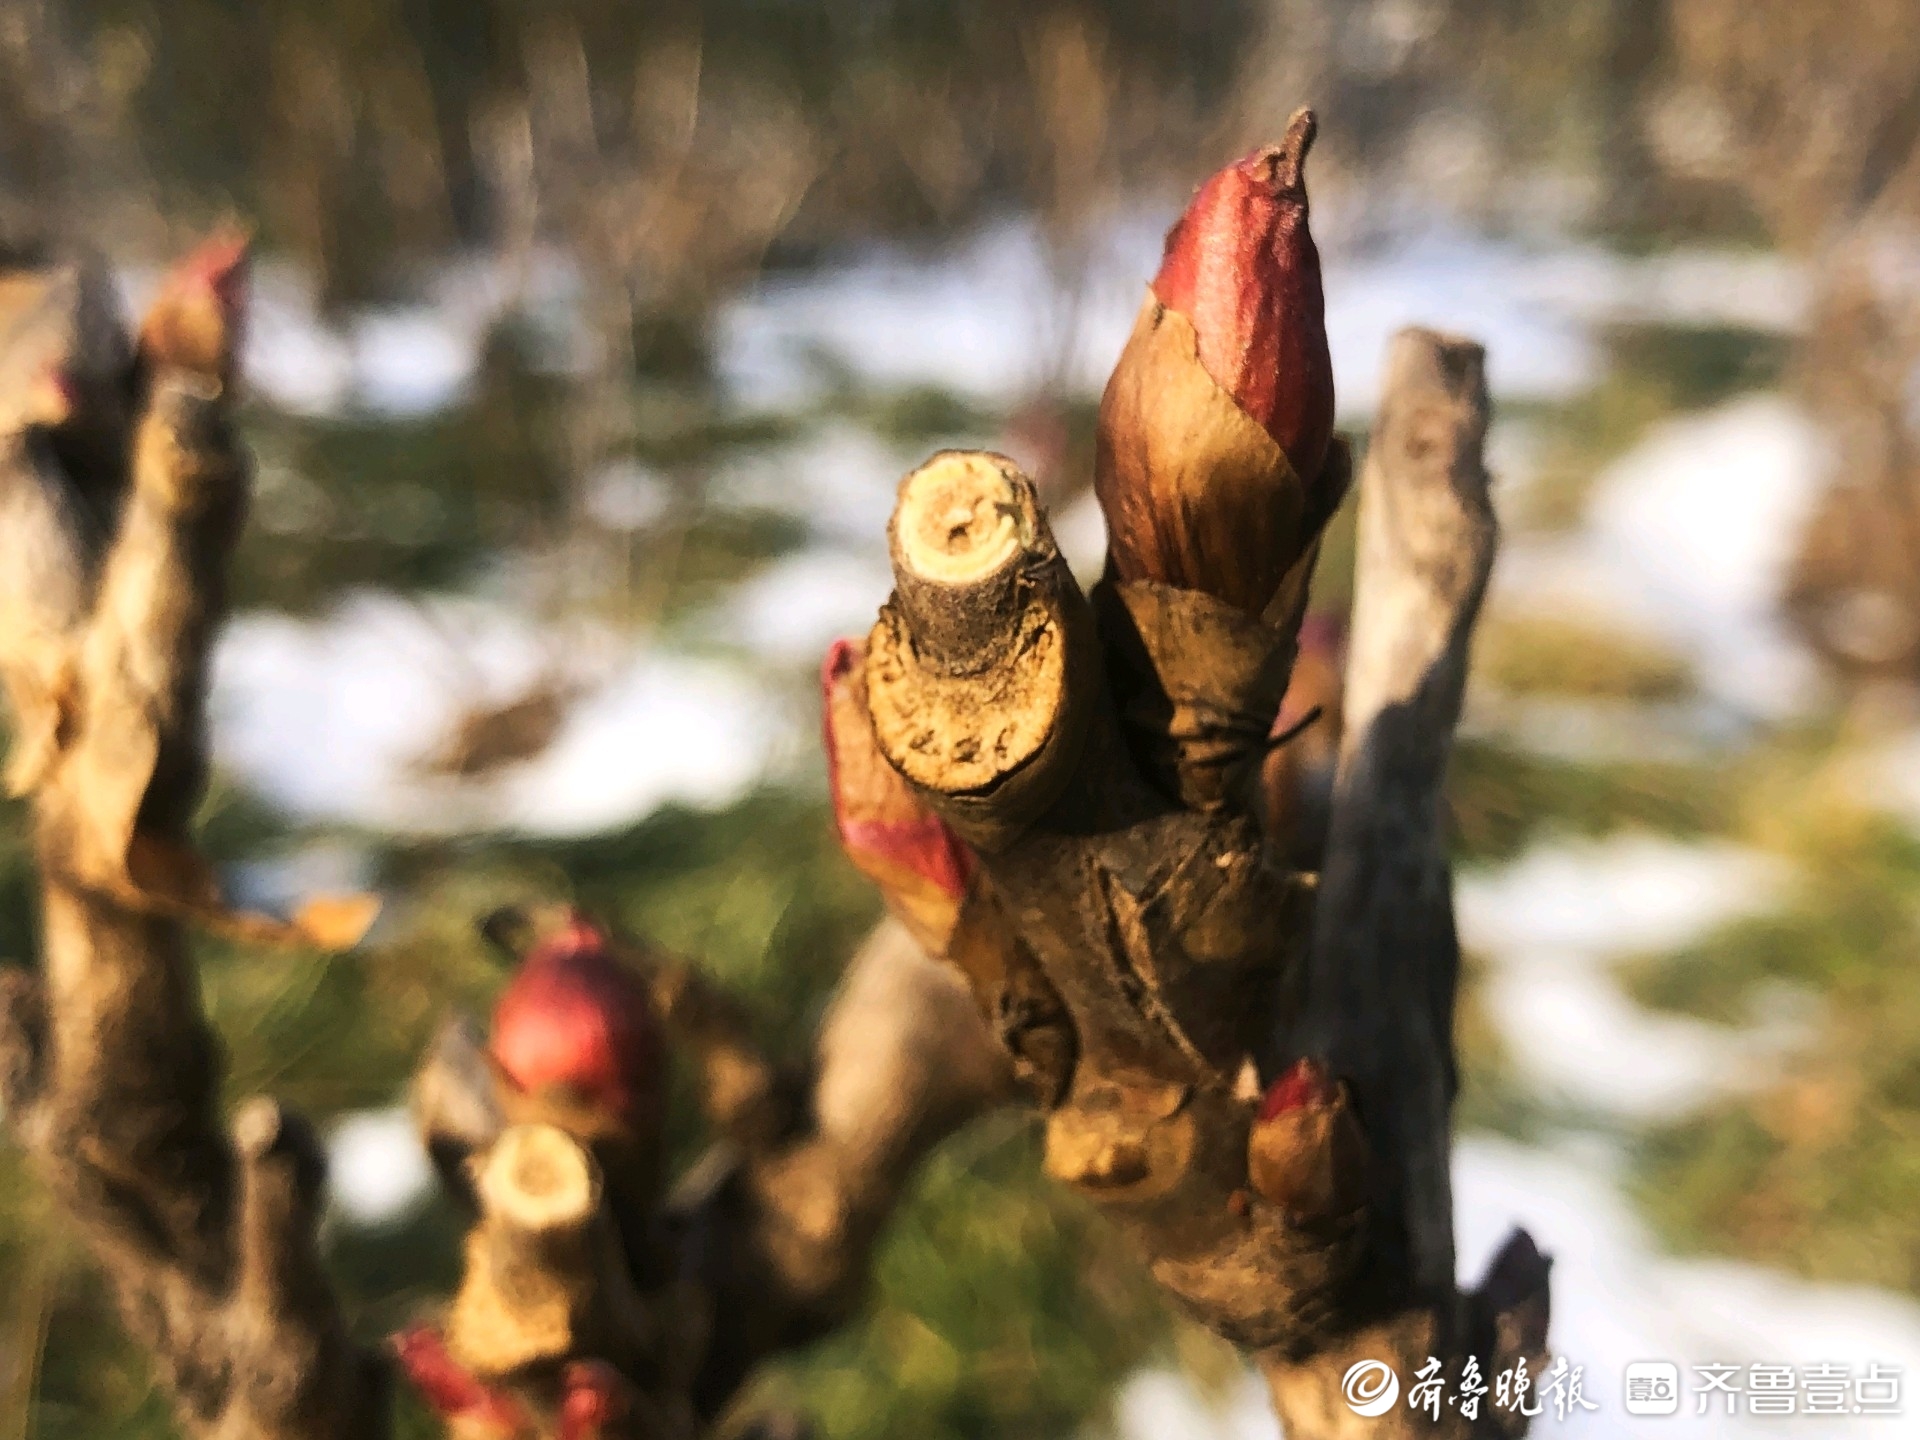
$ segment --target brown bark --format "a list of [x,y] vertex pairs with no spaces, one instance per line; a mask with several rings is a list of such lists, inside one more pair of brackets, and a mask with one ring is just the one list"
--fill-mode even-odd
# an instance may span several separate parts
[[[1361,1421],[1337,1400],[1341,1378],[1352,1358],[1381,1358],[1405,1379],[1434,1355],[1455,1379],[1464,1356],[1474,1353],[1489,1376],[1524,1357],[1537,1374],[1544,1360],[1548,1267],[1523,1232],[1515,1232],[1478,1292],[1456,1290],[1449,1163],[1455,1071],[1452,1032],[1458,961],[1443,824],[1442,788],[1464,684],[1471,633],[1497,541],[1482,453],[1488,413],[1481,348],[1454,337],[1412,330],[1397,336],[1389,354],[1379,420],[1361,480],[1355,604],[1344,700],[1345,728],[1315,922],[1308,1002],[1293,1043],[1302,1052],[1328,1056],[1353,1085],[1376,1161],[1370,1209],[1375,1265],[1393,1277],[1391,1309],[1331,1351],[1295,1360],[1266,1360],[1277,1407],[1295,1435],[1428,1433],[1411,1410],[1396,1410],[1397,1421]],[[1451,1415],[1442,1433],[1499,1434],[1521,1422],[1489,1406],[1478,1429]]]
[[[475,1163],[479,1219],[467,1238],[465,1277],[447,1319],[446,1334],[450,1355],[484,1383],[518,1379],[531,1374],[558,1375],[568,1362],[589,1356],[612,1364],[622,1375],[660,1379],[650,1371],[669,1350],[661,1331],[663,1317],[651,1309],[637,1292],[593,1157],[586,1147],[555,1126],[532,1124],[509,1127]],[[654,1415],[648,1433],[690,1435],[693,1428],[681,1397],[677,1415]]]
[[886,1220],[920,1162],[934,1146],[974,1117],[1013,1098],[1010,1070],[955,970],[930,958],[897,923],[888,921],[857,952],[820,1027],[803,1128],[771,1143],[725,1145],[687,1177],[667,1212],[714,1328],[694,1382],[693,1405],[702,1419],[713,1417],[761,1359],[819,1338],[851,1317],[864,1295],[872,1254]]
[[[224,608],[224,569],[245,500],[246,466],[227,424],[225,391],[186,370],[159,364],[140,382],[137,420],[122,437],[131,479],[95,583],[85,554],[72,554],[86,599],[60,636],[72,659],[60,723],[30,769],[43,889],[43,951],[38,975],[8,974],[0,1023],[0,1067],[7,1120],[50,1188],[72,1214],[110,1281],[129,1332],[148,1348],[189,1432],[205,1437],[363,1440],[386,1433],[384,1368],[350,1342],[315,1247],[323,1162],[312,1128],[266,1100],[248,1104],[230,1130],[221,1118],[218,1046],[203,1017],[182,918],[224,914],[187,829],[207,773],[203,705],[208,649]],[[69,475],[54,459],[0,481],[58,499],[111,488],[110,477]],[[12,627],[0,632],[0,667],[15,675],[46,635]]]
[[[926,1151],[967,1120],[1023,1090],[1046,1111],[1046,1168],[1106,1210],[1191,1313],[1257,1356],[1294,1440],[1350,1434],[1341,1378],[1356,1358],[1385,1359],[1408,1377],[1426,1355],[1498,1369],[1545,1352],[1547,1262],[1517,1233],[1476,1292],[1455,1287],[1448,1168],[1455,950],[1439,800],[1471,631],[1495,543],[1481,454],[1487,407],[1477,346],[1412,331],[1397,340],[1363,491],[1359,593],[1326,867],[1318,882],[1290,866],[1291,836],[1272,832],[1260,775],[1327,509],[1347,483],[1343,445],[1304,487],[1260,427],[1202,425],[1210,453],[1176,485],[1187,558],[1218,571],[1103,582],[1090,603],[1067,574],[1029,481],[1004,457],[946,452],[905,480],[891,535],[898,587],[862,653],[840,651],[827,676],[841,838],[899,912],[852,961],[803,1072],[770,1064],[736,1004],[688,965],[634,954],[671,1041],[691,1062],[716,1145],[663,1201],[565,1104],[534,1114],[502,1093],[498,1067],[472,1028],[450,1027],[427,1059],[414,1101],[437,1162],[475,1209],[464,1281],[439,1333],[413,1331],[396,1348],[461,1434],[682,1437],[706,1427],[764,1358],[822,1335],[855,1311],[882,1226]],[[85,603],[60,625],[0,629],[6,676],[59,674],[58,716],[33,758],[46,925],[40,973],[0,982],[0,1102],[55,1193],[76,1217],[194,1435],[311,1440],[384,1434],[384,1366],[349,1342],[313,1240],[324,1166],[309,1126],[265,1100],[220,1123],[218,1046],[202,1014],[184,927],[191,920],[255,939],[356,933],[365,909],[349,904],[292,925],[227,913],[187,828],[206,776],[205,671],[246,482],[223,379],[151,352],[120,440],[130,475],[102,552],[71,547]],[[1151,352],[1140,363],[1184,367],[1182,384],[1137,393],[1222,414],[1191,354]],[[1224,528],[1205,512],[1208,476],[1253,476],[1235,502],[1274,511]],[[81,492],[57,457],[0,474],[50,501]],[[1441,1426],[1448,1436],[1508,1435],[1517,1426],[1495,1412]],[[63,660],[50,672],[22,644],[52,635]],[[1365,1433],[1415,1434],[1408,1411]]]
[[[1062,1002],[1078,1054],[1070,1085],[1047,1117],[1047,1169],[1089,1196],[1131,1235],[1159,1279],[1200,1321],[1259,1355],[1293,1438],[1344,1435],[1358,1420],[1337,1393],[1350,1360],[1374,1355],[1410,1376],[1430,1352],[1456,1372],[1470,1352],[1490,1372],[1545,1345],[1545,1266],[1523,1237],[1511,1245],[1501,1287],[1467,1298],[1454,1289],[1448,1171],[1454,944],[1439,800],[1472,628],[1495,544],[1482,457],[1487,405],[1477,345],[1413,331],[1395,341],[1381,421],[1363,482],[1361,567],[1343,759],[1316,919],[1313,880],[1286,865],[1286,837],[1263,835],[1260,758],[1286,683],[1319,521],[1302,530],[1299,482],[1273,487],[1271,529],[1210,527],[1201,480],[1179,484],[1179,529],[1224,551],[1250,534],[1291,534],[1257,596],[1236,581],[1227,594],[1108,577],[1088,604],[1064,576],[1030,484],[998,457],[940,456],[901,485],[894,534],[937,529],[952,542],[929,564],[895,544],[896,592],[869,640],[865,678],[876,743],[928,803],[976,847],[995,896]],[[1323,1099],[1254,1123],[1260,1088],[1299,1055],[1328,1063],[1345,1086],[1309,1085]],[[1264,432],[1217,444],[1218,427],[1200,426],[1210,470],[1271,442]],[[1506,1434],[1504,1414],[1442,1425],[1448,1434]],[[938,528],[939,515],[1008,515],[1011,526]],[[1124,490],[1135,508],[1157,492],[1150,477]]]
[[[934,961],[896,922],[887,922],[855,956],[822,1023],[810,1067],[789,1073],[763,1056],[738,1005],[694,967],[654,954],[632,954],[672,1042],[688,1063],[715,1143],[656,1209],[635,1214],[615,1187],[601,1185],[602,1147],[571,1116],[554,1111],[549,1125],[511,1128],[496,1073],[470,1023],[448,1024],[415,1079],[414,1110],[443,1177],[477,1210],[462,1289],[442,1324],[445,1352],[468,1382],[451,1414],[512,1437],[542,1433],[561,1400],[562,1361],[589,1357],[610,1363],[632,1388],[631,1433],[651,1437],[696,1434],[717,1416],[755,1367],[770,1356],[817,1339],[852,1317],[864,1294],[871,1257],[887,1217],[926,1152],[976,1115],[1013,1097],[1012,1075],[954,968]],[[538,1131],[571,1169],[579,1203],[560,1243],[532,1247],[490,1178],[516,1129]]]
[[[186,268],[145,330],[137,371],[122,333],[112,385],[95,385],[77,287],[19,282],[0,301],[54,293],[26,336],[46,350],[0,375],[0,514],[21,522],[1,531],[0,663],[30,743],[11,774],[33,790],[44,891],[44,945],[38,972],[0,975],[0,1098],[8,1123],[87,1238],[189,1432],[199,1436],[377,1440],[387,1429],[385,1363],[351,1343],[314,1242],[324,1164],[311,1127],[264,1099],[222,1124],[218,1044],[201,1010],[186,926],[203,925],[247,941],[358,937],[369,915],[357,898],[309,908],[292,923],[229,912],[189,834],[208,770],[204,710],[209,651],[224,612],[225,567],[244,511],[247,470],[227,417],[236,252],[207,250]],[[476,1209],[465,1278],[441,1336],[412,1331],[397,1349],[435,1372],[456,1433],[680,1436],[706,1425],[760,1360],[838,1325],[858,1302],[879,1230],[920,1157],[961,1123],[1010,1095],[1010,1072],[955,975],[890,925],[853,962],[807,1073],[787,1074],[762,1057],[737,1006],[689,966],[641,956],[659,1014],[692,1062],[718,1147],[666,1202],[622,1172],[619,1152],[562,1105],[536,1116],[504,1098],[481,1036],[458,1021],[442,1032],[416,1084],[415,1105],[441,1173]],[[1001,965],[989,911],[973,907],[945,931],[981,965]],[[88,411],[36,408],[49,365],[85,383],[52,392]],[[79,422],[88,444],[54,443],[48,428]],[[25,341],[16,325],[0,363],[19,361]],[[109,457],[82,475],[67,468],[81,454]],[[105,394],[137,397],[130,420]]]

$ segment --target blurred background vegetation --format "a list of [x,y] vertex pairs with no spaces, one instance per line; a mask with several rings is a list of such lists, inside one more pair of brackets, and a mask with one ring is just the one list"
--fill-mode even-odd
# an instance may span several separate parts
[[[819,760],[805,740],[814,650],[745,633],[857,550],[819,472],[851,451],[900,470],[940,443],[998,443],[1034,466],[1060,513],[1084,499],[1094,404],[1075,339],[1114,237],[1165,226],[1191,182],[1311,100],[1322,112],[1315,213],[1329,255],[1378,253],[1429,229],[1645,259],[1705,245],[1778,257],[1809,279],[1805,310],[1785,329],[1671,312],[1608,320],[1581,383],[1502,406],[1528,478],[1504,497],[1514,545],[1580,534],[1597,480],[1666,422],[1759,392],[1787,394],[1823,435],[1822,486],[1776,598],[1820,672],[1815,699],[1783,719],[1719,705],[1691,657],[1605,617],[1492,612],[1475,684],[1507,707],[1479,711],[1460,748],[1453,792],[1461,862],[1494,867],[1549,837],[1643,832],[1763,850],[1796,876],[1782,905],[1623,968],[1638,1005],[1730,1025],[1771,985],[1817,997],[1819,1012],[1792,1064],[1757,1086],[1641,1127],[1555,1112],[1502,1052],[1500,1027],[1474,996],[1464,1008],[1465,1124],[1530,1137],[1553,1125],[1603,1129],[1629,1147],[1645,1209],[1670,1244],[1920,1290],[1920,1009],[1905,978],[1919,929],[1920,838],[1846,782],[1863,755],[1912,724],[1920,654],[1920,249],[1920,33],[1897,0],[1829,8],[1783,0],[513,0],[0,0],[0,234],[101,245],[126,267],[129,289],[209,224],[244,216],[265,258],[248,433],[260,459],[260,500],[239,561],[238,608],[321,621],[371,593],[434,626],[448,597],[487,604],[543,638],[513,684],[474,681],[451,634],[436,657],[454,699],[404,781],[458,801],[494,795],[556,744],[605,679],[581,650],[654,646],[752,671],[755,701],[793,720],[761,782],[589,823],[481,803],[439,824],[293,802],[234,766],[209,804],[209,848],[240,882],[272,892],[323,865],[378,887],[389,911],[367,952],[335,961],[205,950],[207,999],[230,1047],[235,1095],[267,1088],[327,1118],[393,1107],[420,1047],[449,1007],[483,1011],[502,978],[471,930],[474,916],[518,897],[568,895],[707,964],[750,998],[774,1049],[796,1054],[878,903],[830,843]],[[1217,1391],[1233,1383],[1232,1359],[1167,1315],[1139,1268],[1074,1199],[1037,1181],[1032,1127],[1001,1116],[940,1153],[893,1226],[866,1319],[766,1378],[751,1403],[802,1412],[827,1440],[1048,1436],[1108,1428],[1118,1387],[1142,1365],[1172,1365]],[[0,1440],[168,1436],[165,1410],[61,1224],[10,1154],[0,1150]],[[1045,282],[1011,322],[1026,368],[983,390],[888,371],[888,311],[831,282],[881,258],[932,285],[965,241],[1013,229]],[[452,1217],[429,1197],[377,1218],[335,1216],[330,1251],[364,1333],[390,1331],[455,1274]],[[871,325],[876,364],[825,348],[802,356],[805,385],[760,385],[734,355],[758,297],[799,295],[824,336]],[[21,814],[0,812],[0,957],[27,958],[35,925]],[[1540,740],[1540,727],[1667,720],[1710,721],[1699,744],[1608,748]],[[473,356],[423,399],[451,327]],[[1333,554],[1321,603],[1337,610],[1346,580]]]

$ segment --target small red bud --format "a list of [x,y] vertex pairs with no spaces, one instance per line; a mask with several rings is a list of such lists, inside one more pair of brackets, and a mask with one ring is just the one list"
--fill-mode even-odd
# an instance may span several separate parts
[[1303,166],[1317,129],[1312,111],[1297,111],[1283,141],[1251,153],[1205,181],[1167,238],[1162,265],[1151,286],[1161,303],[1185,316],[1194,328],[1199,359],[1210,376],[1281,445],[1299,477],[1310,483],[1318,476],[1332,434],[1334,395],[1319,255],[1310,231]]
[[178,367],[227,383],[232,380],[245,319],[250,277],[250,237],[228,229],[214,234],[194,249],[168,273],[140,328],[139,353],[148,364]]
[[1306,1058],[1298,1060],[1270,1085],[1263,1097],[1257,1118],[1262,1121],[1270,1120],[1286,1112],[1313,1106],[1330,1106],[1339,1096],[1338,1085],[1319,1062]]
[[611,1428],[629,1417],[632,1406],[632,1386],[618,1371],[604,1361],[590,1360],[569,1363],[562,1376],[563,1395],[559,1412],[559,1440],[609,1440]]
[[388,1342],[410,1383],[434,1412],[449,1421],[460,1420],[463,1434],[496,1436],[503,1440],[525,1434],[529,1424],[527,1414],[511,1395],[487,1386],[452,1359],[439,1332],[423,1325],[393,1336]]
[[883,757],[873,736],[863,693],[863,653],[859,643],[843,640],[832,645],[822,669],[824,731],[835,825],[843,848],[856,868],[875,882],[896,914],[931,950],[943,951],[975,868],[974,855]]
[[495,1005],[489,1050],[510,1082],[528,1094],[563,1086],[636,1132],[650,1130],[657,1120],[664,1060],[662,1042],[649,991],[641,978],[611,954],[605,933],[577,913],[557,932],[536,944]]
[[1277,1078],[1265,1093],[1249,1135],[1248,1170],[1254,1189],[1267,1201],[1299,1219],[1317,1219],[1348,1213],[1364,1198],[1367,1146],[1342,1085],[1316,1060],[1303,1057]]
[[79,384],[65,367],[56,365],[49,368],[30,388],[23,418],[26,424],[51,430],[67,424],[82,404]]

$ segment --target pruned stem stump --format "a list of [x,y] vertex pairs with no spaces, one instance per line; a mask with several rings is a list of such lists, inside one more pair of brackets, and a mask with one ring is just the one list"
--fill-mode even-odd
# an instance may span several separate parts
[[918,789],[952,803],[946,817],[965,838],[984,849],[1000,849],[1057,796],[1071,770],[1084,726],[1085,663],[1076,659],[1087,610],[1041,514],[1032,483],[1011,460],[986,452],[942,452],[903,480],[889,533],[897,589],[869,637],[865,675],[876,738],[887,759]]

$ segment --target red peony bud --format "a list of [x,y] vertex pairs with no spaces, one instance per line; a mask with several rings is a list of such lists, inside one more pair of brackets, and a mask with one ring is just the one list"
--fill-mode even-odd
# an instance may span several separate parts
[[454,1361],[438,1331],[422,1325],[393,1336],[388,1342],[409,1382],[434,1411],[449,1422],[458,1422],[461,1434],[509,1440],[527,1433],[530,1426],[528,1415],[512,1395],[486,1385]]
[[1300,1059],[1287,1069],[1265,1092],[1257,1117],[1259,1121],[1269,1121],[1289,1112],[1313,1106],[1328,1107],[1338,1100],[1340,1093],[1338,1085],[1320,1064],[1310,1059]]
[[250,238],[232,230],[217,233],[201,243],[170,271],[142,324],[138,349],[147,364],[178,367],[227,383],[232,381],[245,318],[250,267]]
[[637,1133],[650,1130],[657,1120],[664,1060],[663,1046],[650,994],[643,980],[611,954],[604,932],[577,914],[556,933],[536,944],[495,1006],[489,1048],[508,1081],[529,1095],[560,1086]]
[[613,1366],[602,1361],[590,1360],[568,1364],[562,1376],[563,1395],[559,1413],[559,1440],[610,1440],[616,1428],[631,1415],[633,1387]]
[[1326,1218],[1351,1212],[1365,1196],[1367,1145],[1349,1104],[1345,1087],[1316,1060],[1302,1058],[1276,1079],[1265,1093],[1249,1135],[1248,1172],[1255,1189],[1264,1199],[1300,1219]]
[[1309,483],[1318,476],[1333,429],[1334,397],[1319,255],[1310,231],[1303,167],[1317,127],[1311,111],[1296,112],[1283,142],[1255,151],[1204,181],[1167,238],[1163,261],[1151,288],[1161,303],[1187,317],[1195,333],[1198,358],[1209,375],[1283,447],[1297,474]]
[[1163,263],[1103,395],[1097,433],[1095,488],[1108,526],[1110,571],[1121,584],[1149,583],[1202,592],[1284,629],[1296,622],[1319,537],[1344,492],[1348,477],[1344,448],[1332,443],[1333,392],[1318,255],[1308,228],[1303,166],[1315,130],[1311,112],[1300,111],[1280,144],[1258,152],[1210,177],[1169,235]]
[[854,865],[878,885],[889,905],[921,942],[937,953],[946,948],[976,863],[970,850],[921,800],[881,754],[874,739],[863,693],[863,651],[856,642],[840,641],[831,648],[822,669],[824,728],[835,822],[841,844]]

